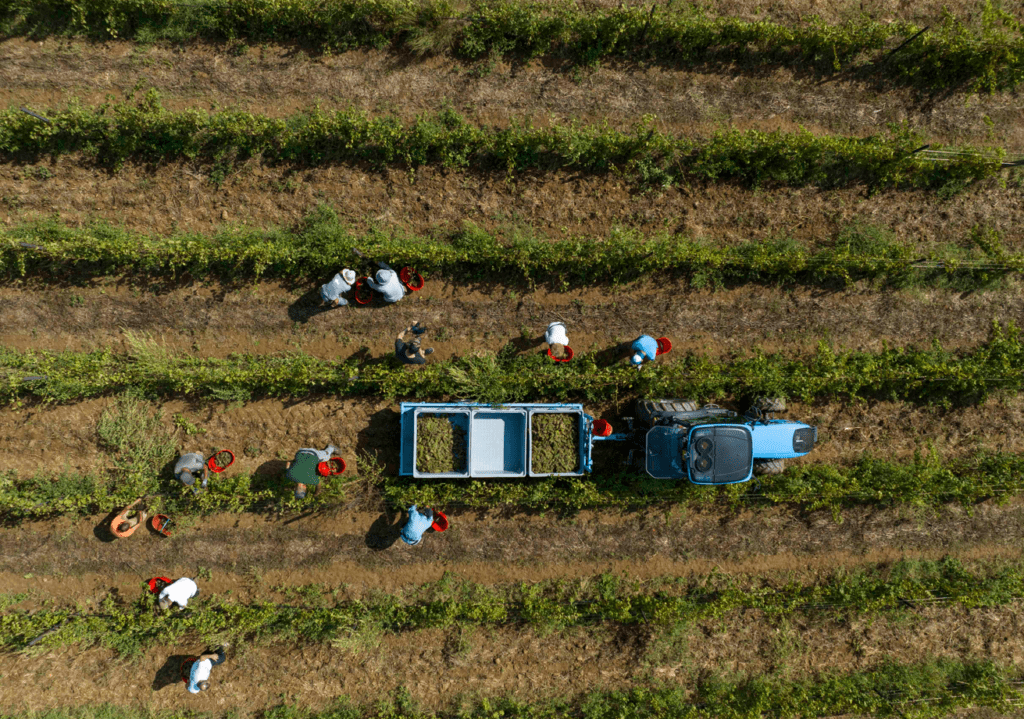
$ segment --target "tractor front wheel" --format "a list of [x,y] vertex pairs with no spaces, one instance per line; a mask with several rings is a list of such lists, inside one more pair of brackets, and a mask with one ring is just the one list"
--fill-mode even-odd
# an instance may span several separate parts
[[757,476],[762,476],[777,475],[783,473],[785,467],[785,463],[783,459],[763,459],[761,460],[754,460],[753,465],[753,474]]
[[785,399],[777,397],[773,398],[763,397],[759,397],[754,400],[754,406],[763,413],[780,413],[786,411],[786,404]]
[[697,411],[698,407],[697,403],[691,400],[675,399],[658,399],[654,400],[638,400],[637,405],[637,418],[646,425],[653,425],[660,419],[670,418],[680,413]]

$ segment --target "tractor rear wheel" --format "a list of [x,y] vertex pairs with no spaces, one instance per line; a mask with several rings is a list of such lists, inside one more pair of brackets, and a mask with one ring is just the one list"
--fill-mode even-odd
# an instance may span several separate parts
[[753,474],[757,476],[762,476],[777,475],[783,473],[785,467],[785,463],[783,459],[762,459],[753,461]]
[[637,405],[637,417],[643,424],[652,425],[660,419],[671,417],[682,412],[692,412],[699,409],[697,403],[689,400],[673,399],[660,399],[656,400],[638,400]]
[[774,397],[776,398],[759,397],[754,400],[754,406],[763,413],[777,413],[786,411],[786,402],[784,398]]

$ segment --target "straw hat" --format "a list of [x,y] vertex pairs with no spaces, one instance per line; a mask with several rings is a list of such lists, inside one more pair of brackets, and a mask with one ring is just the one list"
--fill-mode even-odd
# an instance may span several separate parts
[[347,284],[352,285],[356,282],[357,276],[355,272],[351,269],[346,268],[342,270],[341,275],[343,279]]

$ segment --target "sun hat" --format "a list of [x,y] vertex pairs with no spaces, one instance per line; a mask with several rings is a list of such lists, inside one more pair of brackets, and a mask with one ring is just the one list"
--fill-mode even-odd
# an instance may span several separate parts
[[355,272],[352,269],[346,268],[342,270],[341,275],[343,279],[347,284],[352,285],[356,282],[357,276]]
[[631,356],[631,362],[635,365],[641,365],[643,361],[643,354],[638,353]]

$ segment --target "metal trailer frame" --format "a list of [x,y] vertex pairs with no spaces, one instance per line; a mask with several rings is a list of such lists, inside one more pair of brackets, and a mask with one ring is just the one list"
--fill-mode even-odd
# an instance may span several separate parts
[[[592,470],[592,442],[603,440],[627,440],[632,436],[627,433],[614,434],[607,437],[594,437],[592,429],[593,417],[587,414],[580,403],[512,403],[499,405],[469,402],[435,403],[404,402],[400,404],[400,456],[399,475],[421,479],[434,478],[499,478],[565,476],[582,476]],[[456,473],[427,473],[416,470],[417,418],[423,414],[446,414],[458,416],[466,431],[467,471]],[[539,473],[532,470],[532,420],[537,414],[561,413],[576,415],[579,435],[576,471],[567,473]]]

